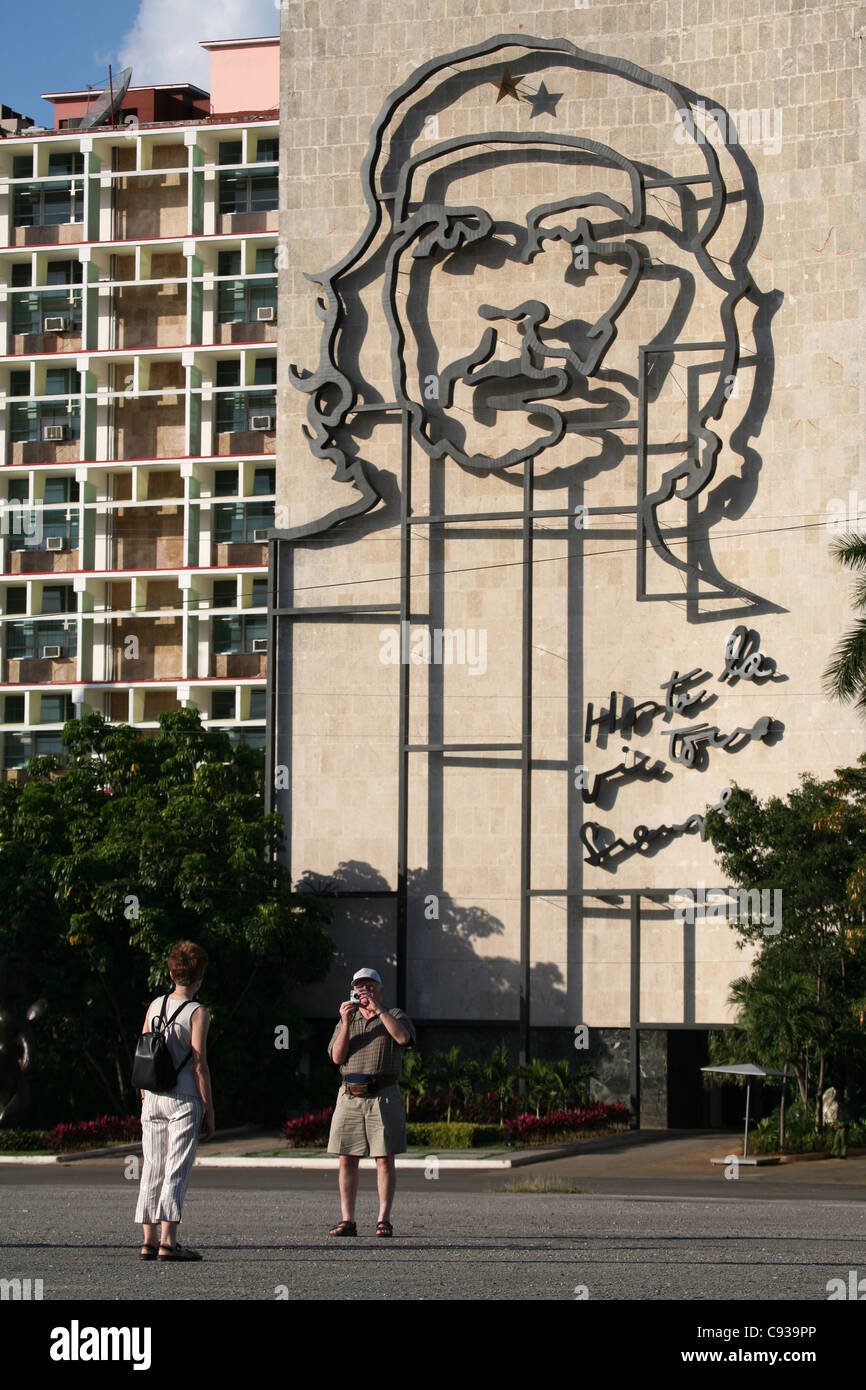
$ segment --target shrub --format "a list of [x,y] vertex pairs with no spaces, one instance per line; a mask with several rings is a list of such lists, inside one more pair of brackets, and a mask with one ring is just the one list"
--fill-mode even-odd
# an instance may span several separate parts
[[41,1130],[22,1130],[10,1129],[0,1131],[0,1152],[11,1153],[22,1153],[44,1151],[49,1148],[47,1131]]
[[286,1122],[280,1135],[289,1143],[290,1147],[317,1147],[327,1143],[334,1107],[330,1106],[318,1112],[306,1112],[300,1116]]
[[478,1124],[462,1122],[453,1122],[413,1123],[407,1124],[407,1143],[411,1146],[423,1147],[429,1149],[458,1149],[463,1150],[500,1144],[504,1142],[505,1135],[498,1124]]
[[[834,1129],[833,1125],[826,1125],[820,1130],[814,1127],[813,1107],[809,1106],[809,1112],[805,1114],[801,1102],[797,1102],[786,1109],[785,1140],[784,1152],[793,1154],[830,1152],[833,1143]],[[776,1107],[772,1114],[761,1120],[749,1138],[749,1150],[757,1154],[779,1153],[780,1135],[780,1108]],[[848,1125],[848,1146],[859,1147],[866,1144],[866,1121],[861,1120]]]
[[74,1123],[60,1123],[46,1133],[47,1148],[57,1152],[103,1147],[107,1145],[141,1142],[141,1123],[139,1118],[134,1116],[123,1117],[104,1115],[94,1120]]
[[553,1112],[539,1117],[532,1113],[524,1113],[507,1122],[509,1142],[516,1144],[545,1144],[573,1140],[577,1135],[614,1127],[625,1127],[629,1120],[629,1109],[622,1101],[611,1104],[598,1103],[581,1109]]

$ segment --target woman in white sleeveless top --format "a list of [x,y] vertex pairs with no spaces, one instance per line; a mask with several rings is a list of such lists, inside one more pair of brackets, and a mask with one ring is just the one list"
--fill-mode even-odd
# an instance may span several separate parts
[[195,1001],[207,963],[207,954],[199,945],[186,941],[174,946],[167,963],[174,990],[151,1001],[141,1032],[149,1032],[166,1002],[165,1018],[181,1010],[165,1037],[175,1067],[183,1064],[170,1093],[142,1092],[142,1124],[143,1164],[135,1219],[143,1227],[142,1259],[163,1261],[201,1260],[199,1252],[181,1246],[175,1237],[199,1139],[206,1140],[213,1136],[215,1124],[206,1046],[210,1016],[206,1008]]

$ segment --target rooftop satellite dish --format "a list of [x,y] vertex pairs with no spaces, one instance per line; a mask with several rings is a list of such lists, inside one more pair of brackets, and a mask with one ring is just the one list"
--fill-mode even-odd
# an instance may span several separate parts
[[109,87],[101,92],[82,120],[79,129],[92,129],[109,120],[113,123],[120,111],[131,81],[132,69],[129,67],[122,70],[115,79],[110,80]]

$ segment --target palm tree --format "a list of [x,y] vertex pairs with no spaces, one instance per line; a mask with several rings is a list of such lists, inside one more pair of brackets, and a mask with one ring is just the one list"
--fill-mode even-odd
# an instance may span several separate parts
[[551,1063],[534,1058],[529,1064],[518,1067],[516,1076],[526,1081],[526,1099],[530,1106],[534,1105],[536,1117],[540,1116],[542,1099],[546,1099],[548,1112],[550,1108],[550,1099],[557,1089],[556,1073]]
[[427,1095],[429,1087],[429,1078],[420,1053],[412,1047],[404,1054],[402,1074],[400,1080],[400,1086],[406,1100],[408,1114],[413,1096],[417,1103]]
[[859,535],[853,532],[847,534],[833,544],[831,551],[835,558],[856,574],[853,598],[854,607],[861,615],[837,647],[824,676],[826,688],[831,697],[845,702],[854,701],[856,707],[866,715],[866,534]]
[[503,1122],[505,1107],[512,1098],[515,1091],[516,1072],[511,1062],[507,1043],[503,1040],[491,1052],[486,1060],[478,1069],[479,1076],[496,1097],[498,1103],[500,1126]]
[[461,1048],[455,1044],[447,1051],[438,1051],[431,1056],[429,1068],[429,1075],[432,1082],[447,1098],[447,1109],[446,1122],[451,1123],[452,1103],[456,1096],[465,1101],[471,1086],[467,1065],[461,1056]]

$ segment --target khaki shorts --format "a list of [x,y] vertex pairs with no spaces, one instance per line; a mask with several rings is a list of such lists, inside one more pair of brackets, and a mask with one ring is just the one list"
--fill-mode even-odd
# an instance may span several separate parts
[[349,1095],[342,1086],[339,1092],[329,1134],[328,1153],[360,1157],[382,1157],[405,1152],[407,1148],[404,1102],[399,1085],[395,1083],[372,1097],[366,1098]]

